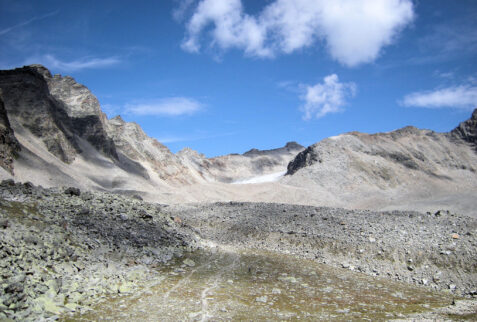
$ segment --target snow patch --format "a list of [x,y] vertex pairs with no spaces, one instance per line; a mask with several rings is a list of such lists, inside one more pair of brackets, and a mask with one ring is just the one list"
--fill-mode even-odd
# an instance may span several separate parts
[[280,171],[282,172],[278,172],[260,176],[249,178],[248,179],[238,180],[231,183],[233,184],[253,184],[269,182],[273,182],[277,181],[286,174],[287,171]]

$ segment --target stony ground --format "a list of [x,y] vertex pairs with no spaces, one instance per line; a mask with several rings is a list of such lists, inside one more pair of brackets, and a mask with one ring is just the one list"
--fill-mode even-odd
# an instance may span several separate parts
[[41,189],[28,184],[15,184],[11,181],[4,181],[0,186],[0,274],[1,278],[0,297],[0,319],[9,318],[24,320],[42,317],[54,317],[66,312],[86,310],[109,295],[126,294],[133,292],[146,283],[153,283],[153,268],[194,248],[191,234],[172,219],[160,213],[163,206],[144,203],[137,199],[111,194],[81,192],[76,189]]
[[456,295],[469,296],[477,296],[477,219],[441,211],[436,213],[352,211],[344,209],[277,204],[255,203],[238,203],[234,202],[170,207],[166,211],[172,216],[180,216],[185,224],[194,227],[202,238],[222,244],[275,251],[294,254],[336,267],[341,267],[375,276],[382,276],[396,280],[425,286],[438,290],[448,290]]
[[[170,206],[143,202],[140,198],[100,192],[86,192],[73,188],[45,189],[31,185],[4,181],[0,185],[0,319],[34,320],[63,317],[73,314],[80,319],[92,308],[101,312],[113,298],[125,298],[123,306],[115,306],[111,315],[126,320],[135,315],[120,315],[124,309],[134,308],[140,302],[149,303],[151,286],[161,298],[162,291],[175,290],[179,302],[168,302],[169,309],[181,311],[186,319],[207,320],[214,316],[233,317],[233,307],[222,311],[221,303],[211,299],[228,287],[243,293],[239,279],[230,287],[229,273],[251,279],[248,290],[254,291],[254,283],[261,280],[262,269],[246,262],[249,258],[228,253],[194,259],[197,263],[179,260],[179,267],[168,266],[199,248],[208,249],[210,245],[218,245],[222,248],[266,250],[276,254],[291,254],[325,264],[333,270],[361,272],[371,275],[420,285],[424,291],[445,290],[444,302],[455,296],[474,297],[477,290],[477,220],[443,211],[431,214],[408,212],[383,213],[279,204],[251,203],[225,203]],[[296,287],[284,288],[283,299],[273,292],[283,276],[298,279],[299,269],[293,274],[293,260],[286,263],[287,274],[271,265],[267,285],[248,304],[260,314],[281,314],[280,306],[274,308],[262,305],[281,305],[288,300],[298,315],[300,311],[291,299],[298,295]],[[198,314],[191,316],[180,310],[187,303],[188,281],[193,275],[196,290],[203,292],[198,299]],[[305,290],[318,295],[324,282],[305,272],[303,278],[318,285]],[[337,288],[338,300],[329,305],[338,307],[344,292]],[[266,266],[276,261],[260,259]],[[465,307],[472,311],[476,300]],[[148,313],[147,304],[139,314]],[[136,296],[132,303],[127,296]],[[230,273],[223,266],[230,265]],[[284,306],[285,313],[292,309]],[[346,280],[354,280],[353,274]]]

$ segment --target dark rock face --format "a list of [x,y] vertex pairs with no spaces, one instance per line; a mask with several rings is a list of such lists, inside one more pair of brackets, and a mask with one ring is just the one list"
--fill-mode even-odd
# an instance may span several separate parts
[[11,128],[9,120],[3,102],[1,90],[0,91],[0,166],[12,174],[13,174],[13,161],[16,155],[20,149],[20,145],[14,135],[13,129]]
[[[47,69],[39,65],[33,65],[11,70],[0,71],[0,86],[4,94],[5,109],[10,117],[14,129],[24,127],[37,137],[41,138],[49,151],[64,162],[68,163],[72,162],[77,154],[82,153],[76,137],[84,138],[97,149],[112,159],[118,161],[118,156],[113,141],[107,136],[102,119],[99,104],[92,94],[83,86],[78,84],[70,77],[52,76]],[[73,103],[73,99],[82,102],[78,105]]]
[[460,123],[458,127],[451,131],[451,134],[460,138],[467,142],[471,143],[477,147],[477,109],[475,109],[472,114],[471,118],[468,120]]
[[3,91],[4,101],[6,110],[12,123],[12,127],[19,130],[23,127],[29,130],[33,134],[41,138],[49,151],[63,161],[68,163],[73,161],[75,156],[80,150],[71,130],[72,127],[71,120],[64,110],[62,104],[55,99],[49,92],[47,83],[43,75],[52,76],[46,70],[40,69],[41,73],[34,67],[26,66],[26,67],[10,70],[0,71],[0,87]]
[[301,152],[289,163],[287,167],[287,171],[286,175],[292,175],[300,169],[313,164],[319,161],[319,157],[318,152],[313,148],[315,147],[311,146]]
[[119,160],[118,154],[113,140],[108,136],[99,117],[95,115],[90,115],[83,117],[73,118],[72,121],[73,128],[75,133],[81,137],[86,139],[90,143],[98,150],[102,152],[106,155],[117,161]]

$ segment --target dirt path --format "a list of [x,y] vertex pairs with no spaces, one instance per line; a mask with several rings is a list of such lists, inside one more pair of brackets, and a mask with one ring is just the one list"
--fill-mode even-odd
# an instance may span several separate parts
[[157,285],[133,296],[113,299],[102,304],[86,315],[72,317],[71,321],[91,320],[138,321],[213,321],[236,320],[293,320],[297,319],[316,320],[348,320],[405,318],[408,314],[424,312],[448,305],[453,301],[450,294],[433,292],[405,284],[374,278],[347,270],[334,268],[311,261],[287,255],[256,251],[234,251],[216,248],[211,251],[203,251],[192,254],[189,258],[178,261],[156,273],[162,280]]

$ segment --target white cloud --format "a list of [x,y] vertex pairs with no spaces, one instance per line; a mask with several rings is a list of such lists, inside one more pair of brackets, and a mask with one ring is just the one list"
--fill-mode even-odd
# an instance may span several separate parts
[[170,116],[191,115],[198,112],[203,108],[203,105],[197,101],[193,99],[182,97],[172,97],[144,102],[126,104],[125,109],[127,113],[144,116],[146,115],[157,116]]
[[430,108],[443,108],[447,107],[461,109],[469,109],[477,107],[477,86],[462,85],[460,86],[456,86],[439,89],[432,91],[427,91],[415,92],[405,96],[401,103],[402,105],[407,106]]
[[279,53],[288,54],[324,40],[332,57],[345,65],[353,66],[375,60],[383,47],[392,43],[399,32],[414,19],[414,9],[411,0],[337,0],[333,1],[321,0],[276,0],[267,5],[257,16],[245,14],[241,0],[201,0],[186,25],[186,36],[182,45],[183,49],[190,52],[199,52],[204,38],[210,40],[210,46],[224,50],[235,48],[244,50],[247,56],[272,57]]
[[326,114],[339,112],[346,103],[346,98],[354,96],[356,92],[356,85],[353,83],[340,83],[337,74],[331,74],[323,78],[323,83],[318,83],[313,86],[306,85],[302,85],[304,89],[304,94],[300,97],[305,103],[301,108],[304,114],[303,117],[306,121],[313,117],[320,118],[326,115]]
[[87,57],[72,61],[63,61],[49,54],[38,57],[32,57],[26,60],[25,64],[31,64],[36,63],[44,65],[48,68],[68,72],[81,70],[86,69],[102,68],[111,66],[119,63],[122,61],[116,57],[99,58],[91,57]]

